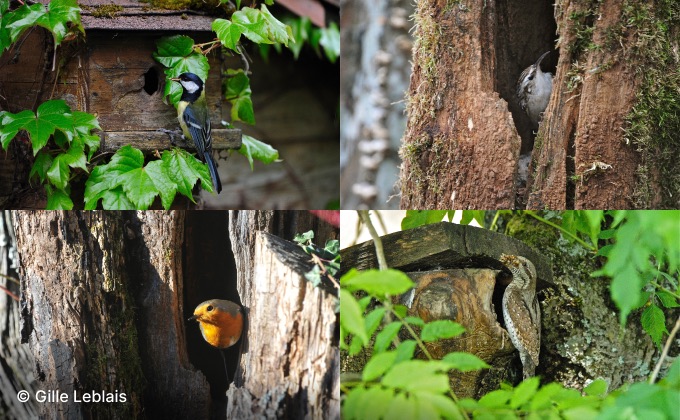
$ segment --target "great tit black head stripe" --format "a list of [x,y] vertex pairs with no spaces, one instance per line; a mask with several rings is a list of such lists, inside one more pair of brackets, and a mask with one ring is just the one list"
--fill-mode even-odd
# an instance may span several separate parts
[[192,73],[182,73],[179,77],[170,79],[170,80],[178,82],[182,85],[183,91],[180,101],[177,107],[179,121],[185,136],[192,139],[197,151],[198,157],[208,165],[213,183],[213,188],[218,194],[221,190],[221,182],[218,175],[216,166],[212,157],[212,149],[211,126],[207,105],[205,100],[204,83],[199,76]]

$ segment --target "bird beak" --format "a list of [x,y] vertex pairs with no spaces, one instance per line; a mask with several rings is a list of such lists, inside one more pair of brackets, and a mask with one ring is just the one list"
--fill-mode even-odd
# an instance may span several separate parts
[[197,320],[198,316],[199,315],[193,315],[192,317],[188,318],[188,322],[189,321]]
[[547,51],[541,56],[540,57],[536,63],[536,66],[539,67],[541,62],[551,51]]
[[169,80],[177,82],[180,82],[180,79],[178,78],[170,78]]

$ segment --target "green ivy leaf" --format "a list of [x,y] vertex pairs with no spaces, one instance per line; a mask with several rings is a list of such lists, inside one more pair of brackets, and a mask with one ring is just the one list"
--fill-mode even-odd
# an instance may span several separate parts
[[68,166],[72,168],[79,168],[86,172],[87,172],[87,160],[84,151],[85,144],[83,139],[79,137],[75,137],[71,143],[68,151],[61,155]]
[[227,77],[224,82],[225,94],[225,98],[232,104],[231,115],[232,121],[242,121],[249,124],[255,124],[254,112],[251,97],[251,91],[249,77],[244,73],[243,69],[235,70],[229,69],[227,72]]
[[42,184],[46,179],[48,171],[52,165],[53,159],[51,155],[43,150],[41,150],[36,156],[34,163],[29,174],[29,178],[32,178],[37,175]]
[[222,45],[234,51],[238,51],[238,43],[242,33],[242,26],[234,24],[229,20],[223,19],[216,19],[212,25],[212,29],[216,34]]
[[260,11],[249,7],[245,7],[234,13],[231,18],[232,24],[238,26],[244,36],[248,38],[252,41],[258,44],[265,43],[271,43],[267,38],[267,32],[265,27],[266,23]]
[[45,102],[39,106],[36,114],[29,110],[23,111],[17,114],[12,114],[8,112],[4,113],[2,119],[2,127],[0,130],[0,138],[5,149],[10,142],[20,129],[26,130],[29,134],[32,142],[34,156],[43,147],[46,145],[49,138],[56,130],[61,130],[69,140],[73,138],[73,126],[71,118],[70,109],[63,100],[54,100]]
[[156,41],[157,51],[153,53],[154,59],[166,67],[171,68],[179,64],[183,57],[190,55],[193,52],[194,40],[190,37],[182,35],[174,35],[176,36],[164,37]]
[[437,340],[457,337],[465,332],[465,328],[461,325],[450,320],[438,320],[427,323],[423,328],[421,334],[422,340],[428,342],[436,341]]
[[322,28],[320,31],[319,43],[322,47],[327,58],[331,63],[335,63],[340,54],[340,32],[336,22],[331,22],[327,28]]
[[668,333],[665,323],[665,315],[661,309],[657,305],[652,304],[643,311],[641,318],[641,323],[643,328],[650,336],[655,344],[660,348],[662,338],[664,333]]
[[299,57],[299,55],[312,30],[312,25],[310,19],[307,17],[303,17],[299,18],[290,18],[285,20],[285,22],[291,29],[294,41],[290,43],[288,47],[292,52],[296,61]]
[[72,210],[73,206],[73,203],[68,194],[64,190],[50,188],[46,188],[48,193],[47,194],[47,201],[46,210]]
[[86,184],[84,197],[85,201],[85,210],[96,210],[99,200],[107,196],[115,185],[115,175],[107,171],[107,165],[102,165],[94,168],[91,172]]
[[122,187],[119,186],[111,190],[107,191],[102,200],[102,208],[109,210],[134,210],[135,208],[134,204],[128,199]]
[[245,97],[240,97],[231,101],[232,106],[231,111],[231,115],[232,121],[241,121],[248,124],[253,125],[255,124],[255,120],[252,100],[250,96],[243,96]]
[[168,176],[177,187],[177,189],[180,193],[193,200],[192,195],[192,189],[196,185],[197,179],[201,181],[202,188],[210,192],[213,191],[212,183],[209,171],[207,165],[183,149],[176,148],[169,151],[165,151],[162,156],[166,172]]
[[[294,41],[294,39],[291,28],[274,17],[267,8],[265,4],[261,4],[260,10],[265,24],[265,28],[267,35],[268,43],[279,43],[288,46],[289,41]],[[339,32],[338,34],[338,46],[339,44]]]
[[12,22],[9,21],[13,19],[13,13],[8,16],[9,0],[0,0],[0,54],[7,48],[10,46],[13,41],[11,40],[9,31],[5,26]]
[[238,152],[245,156],[248,160],[250,164],[251,170],[253,170],[253,161],[256,159],[266,164],[276,161],[279,157],[278,151],[268,144],[262,142],[250,136],[243,134],[242,137],[242,145]]
[[[634,308],[640,297],[640,289],[642,285],[642,281],[636,269],[631,265],[626,265],[613,279],[611,285],[611,292],[612,298],[620,309],[620,322],[622,326],[625,325],[626,320],[629,313]],[[612,255],[617,255],[617,252]]]
[[92,130],[102,130],[98,122],[97,117],[92,114],[76,110],[72,112],[72,120],[74,128],[78,133],[84,136],[89,135]]
[[61,154],[54,159],[52,164],[50,168],[47,172],[47,177],[50,183],[59,189],[65,189],[67,186],[70,174],[70,170],[65,155]]
[[78,31],[85,33],[81,24],[80,9],[76,0],[51,0],[47,7],[47,11],[38,19],[36,23],[52,32],[56,45],[60,45],[68,32],[67,23],[71,22]]
[[332,239],[334,240],[328,240],[324,246],[324,250],[330,254],[339,256],[340,245],[340,241],[338,240]]
[[369,294],[384,300],[388,295],[395,296],[403,293],[409,290],[414,284],[412,280],[401,271],[389,269],[387,270],[377,270],[373,269],[363,271],[345,282],[343,285],[351,290],[364,290]]
[[169,177],[167,169],[167,161],[164,159],[166,152],[169,156],[170,152],[164,150],[162,159],[149,162],[146,166],[146,170],[161,198],[161,202],[164,209],[169,210],[177,193],[177,184]]
[[138,209],[144,210],[148,209],[159,192],[156,188],[152,179],[143,166],[137,167],[129,167],[127,171],[122,171],[119,178],[122,186],[128,198],[134,205]]
[[95,152],[99,149],[101,142],[99,135],[83,135],[82,138],[85,145],[88,149],[87,159],[90,160]]
[[9,35],[12,42],[16,41],[23,31],[28,28],[36,25],[38,20],[45,14],[45,7],[41,4],[37,3],[29,6],[25,4],[10,14],[9,22],[6,27],[9,32]]
[[465,372],[483,369],[491,367],[486,362],[472,354],[464,352],[451,352],[443,357],[442,361],[449,362],[450,368]]

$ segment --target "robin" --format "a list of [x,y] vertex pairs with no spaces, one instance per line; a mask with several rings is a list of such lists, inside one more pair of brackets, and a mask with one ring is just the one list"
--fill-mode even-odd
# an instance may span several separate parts
[[[199,304],[194,311],[194,315],[188,320],[194,320],[198,321],[203,338],[211,345],[222,350],[232,346],[238,342],[242,333],[244,321],[243,311],[240,305],[228,300],[212,299]],[[224,363],[226,372],[226,360],[224,360],[224,355],[221,351]],[[229,382],[228,373],[227,375],[227,382]]]

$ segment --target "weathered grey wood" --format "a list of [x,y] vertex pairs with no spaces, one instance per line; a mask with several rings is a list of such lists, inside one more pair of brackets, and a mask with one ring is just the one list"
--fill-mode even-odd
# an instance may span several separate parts
[[[440,269],[467,268],[490,268],[510,273],[498,259],[501,254],[519,255],[530,259],[536,267],[538,278],[538,288],[545,287],[553,283],[551,263],[548,259],[516,239],[485,229],[445,222],[440,222],[383,236],[382,240],[388,266],[407,272]],[[342,271],[345,272],[351,268],[364,269],[377,268],[377,261],[372,240],[341,250],[342,260]]]
[[248,314],[249,326],[246,335],[239,373],[228,393],[227,418],[286,418],[339,419],[339,353],[335,333],[337,321],[336,307],[338,298],[320,287],[315,287],[304,278],[304,273],[310,268],[309,257],[298,247],[270,234],[256,230],[276,232],[285,238],[292,238],[294,231],[303,232],[316,225],[316,240],[319,244],[337,235],[337,231],[305,212],[235,212],[230,216],[230,232],[237,268],[240,297]]
[[[32,372],[35,365],[35,361],[30,351],[28,344],[21,342],[20,319],[20,304],[0,289],[0,418],[15,419],[33,418],[37,417],[39,410],[39,405],[33,398],[25,403],[20,403],[17,398],[17,393],[23,389],[33,394],[36,389],[36,382],[33,378]],[[0,277],[0,284],[16,295],[20,294],[19,285],[8,278],[18,278],[18,256],[16,252],[16,240],[9,211],[2,211],[0,215],[0,275],[7,277]]]
[[[175,140],[178,140],[176,144],[172,144],[169,135],[163,132],[157,131],[109,131],[97,133],[101,136],[100,152],[114,152],[126,145],[130,145],[143,151],[165,150],[174,147],[179,147],[193,151],[195,147],[192,141],[185,141],[180,136]],[[241,146],[241,130],[235,129],[212,129],[212,135],[213,141],[212,146],[214,150],[239,149]]]

